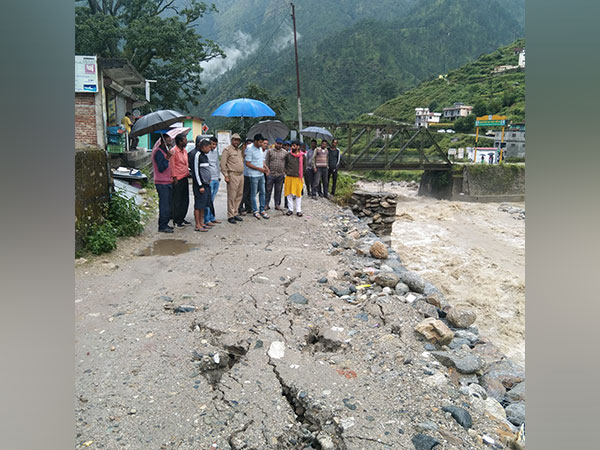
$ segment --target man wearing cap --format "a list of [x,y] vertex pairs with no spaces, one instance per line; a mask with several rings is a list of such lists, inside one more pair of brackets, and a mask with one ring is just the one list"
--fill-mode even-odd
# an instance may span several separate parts
[[227,214],[229,223],[234,224],[243,220],[238,213],[238,207],[242,199],[244,183],[244,159],[243,150],[239,148],[241,141],[240,134],[234,133],[231,139],[231,144],[224,149],[221,156],[220,167],[227,185]]
[[[246,165],[244,160],[244,169],[243,173],[244,177],[243,190],[242,199],[238,209],[240,215],[250,214],[252,210],[250,199],[250,184],[249,169]],[[252,145],[253,140],[247,137],[242,145],[242,154],[245,160],[246,151],[248,147]]]
[[283,147],[286,152],[289,152],[290,150],[291,145],[291,141],[287,140],[286,139],[283,143]]
[[[268,219],[269,217],[264,210],[265,206],[265,179],[264,175],[269,175],[269,169],[265,162],[265,153],[262,148],[264,137],[259,133],[254,136],[253,144],[247,147],[245,157],[245,164],[248,169],[248,174],[250,178],[250,199],[252,207],[252,211],[255,218],[260,219]],[[259,205],[257,205],[256,198],[257,192],[259,195]]]
[[284,160],[287,153],[285,149],[282,147],[283,141],[280,137],[275,140],[275,148],[267,150],[265,160],[265,162],[271,173],[267,176],[266,189],[266,205],[265,209],[268,210],[273,189],[275,187],[274,200],[274,206],[275,210],[281,210],[281,195],[285,176],[284,167]]

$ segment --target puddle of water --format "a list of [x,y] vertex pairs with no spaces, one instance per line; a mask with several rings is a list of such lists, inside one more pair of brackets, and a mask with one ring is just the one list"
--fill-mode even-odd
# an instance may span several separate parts
[[170,256],[185,253],[195,249],[198,244],[189,243],[185,240],[177,239],[163,239],[154,241],[152,245],[143,250],[140,254],[140,256]]

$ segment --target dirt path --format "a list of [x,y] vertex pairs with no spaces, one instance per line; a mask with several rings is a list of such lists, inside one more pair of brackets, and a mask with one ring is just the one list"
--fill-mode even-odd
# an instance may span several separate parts
[[[474,423],[469,433],[440,408],[449,405],[472,405],[459,375],[449,372],[425,350],[423,340],[412,330],[424,317],[400,297],[375,285],[338,298],[330,289],[371,285],[369,274],[384,268],[381,262],[338,244],[349,236],[360,236],[357,246],[365,247],[372,241],[363,224],[328,201],[306,201],[304,218],[277,213],[268,221],[247,218],[241,225],[222,224],[208,233],[197,233],[190,227],[176,230],[172,236],[156,233],[154,220],[143,236],[122,241],[116,252],[76,265],[76,448],[133,449],[349,449],[412,448],[412,441],[420,432],[432,436],[448,449],[483,449],[482,435],[492,436],[496,441],[511,430],[506,420],[494,419],[473,405],[468,407]],[[138,256],[158,239],[186,239],[191,250],[172,256]],[[383,262],[393,267],[399,261],[391,259]]]

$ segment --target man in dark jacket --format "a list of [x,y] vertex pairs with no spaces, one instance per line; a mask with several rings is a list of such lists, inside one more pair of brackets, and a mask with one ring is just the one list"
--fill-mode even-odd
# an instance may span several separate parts
[[208,231],[211,227],[206,225],[204,220],[205,208],[208,208],[214,215],[214,208],[211,196],[210,184],[211,180],[211,172],[209,160],[207,154],[211,149],[210,141],[200,139],[199,135],[196,140],[196,146],[189,154],[190,165],[193,183],[194,205],[195,231],[204,232]]
[[341,153],[338,147],[338,140],[334,138],[332,141],[331,147],[328,154],[328,181],[330,184],[333,176],[333,183],[331,189],[331,195],[335,195],[336,183],[337,183],[338,169],[340,162],[341,157]]

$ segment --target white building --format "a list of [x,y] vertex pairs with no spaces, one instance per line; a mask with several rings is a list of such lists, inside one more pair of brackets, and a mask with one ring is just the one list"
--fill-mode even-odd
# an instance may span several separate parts
[[443,108],[443,118],[452,121],[460,117],[467,117],[472,111],[473,107],[460,102],[455,102],[453,107]]
[[442,113],[430,112],[428,108],[415,108],[415,116],[416,114],[415,125],[418,127],[424,127],[428,129],[429,123],[439,123]]
[[523,49],[519,52],[518,59],[518,67],[523,68],[525,68],[525,49]]

